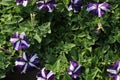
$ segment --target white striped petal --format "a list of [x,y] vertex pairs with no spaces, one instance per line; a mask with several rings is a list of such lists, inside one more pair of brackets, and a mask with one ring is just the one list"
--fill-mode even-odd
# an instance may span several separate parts
[[104,6],[99,7],[103,10],[108,11],[110,9],[108,9]]
[[41,77],[38,77],[37,80],[47,80]]
[[14,43],[18,41],[20,39],[16,38],[11,38],[10,41]]
[[28,64],[26,63],[24,67],[24,68],[21,73],[26,73],[27,68]]
[[78,11],[74,9],[74,13],[78,12]]
[[25,63],[26,62],[21,62],[17,61],[16,60],[15,65],[24,65]]
[[52,0],[44,0],[45,2],[46,3]]
[[73,71],[74,70],[74,66],[71,64],[69,69]]
[[29,62],[29,65],[38,69],[39,69],[37,66]]
[[104,5],[106,3],[104,2],[98,5],[100,7]]
[[92,6],[88,8],[87,9],[88,13],[89,12],[97,8],[97,6],[95,5],[93,6]]
[[120,76],[118,75],[117,74],[116,80],[120,80]]
[[30,58],[30,62],[32,62],[37,58],[38,58],[37,54],[35,54],[31,57],[33,58]]
[[42,3],[44,3],[44,1],[40,1],[36,2],[37,4]]
[[28,47],[31,45],[29,44],[24,40],[21,40],[21,44],[22,43]]
[[74,0],[74,4],[77,4],[79,0]]
[[49,10],[48,11],[48,12],[52,12],[53,10],[53,8],[52,10],[48,4],[47,6]]
[[[39,6],[41,7],[38,6],[39,9],[41,10],[44,6],[44,5]],[[38,2],[38,4],[39,4],[39,3]]]
[[50,78],[53,74],[53,73],[51,70],[47,75],[47,79],[49,79],[49,76]]
[[107,69],[107,73],[108,72],[112,74],[117,74],[119,72],[115,71],[117,70]]
[[68,8],[68,11],[71,11],[72,10],[72,6],[71,4]]
[[20,41],[18,41],[17,43],[16,41],[15,50],[18,50],[20,43]]
[[15,34],[17,38],[19,34],[18,33],[17,31]]
[[26,7],[28,3],[28,1],[26,0],[23,1],[23,6]]
[[75,72],[79,71],[77,70],[80,69],[81,65],[80,65],[73,71]]
[[70,72],[67,73],[70,75],[74,74],[70,71]]
[[23,39],[25,35],[25,33],[23,31],[20,35],[20,38]]
[[16,5],[20,5],[20,3],[16,3]]
[[41,75],[44,77],[46,77],[45,70],[45,69],[44,67],[41,71]]
[[118,64],[117,70],[119,73],[120,69],[120,61]]
[[74,75],[74,79],[75,79],[79,76],[76,75]]
[[24,52],[22,57],[23,57],[24,60],[27,61],[27,57],[25,52]]
[[98,17],[101,17],[102,16],[101,11],[101,10],[98,6]]

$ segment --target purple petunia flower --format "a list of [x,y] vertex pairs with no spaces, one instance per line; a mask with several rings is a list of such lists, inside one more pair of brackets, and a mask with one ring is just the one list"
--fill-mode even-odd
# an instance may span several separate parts
[[37,55],[38,54],[33,54],[35,53],[28,55],[24,52],[22,56],[23,57],[18,58],[15,63],[15,65],[21,73],[26,73],[26,71],[28,71],[33,68],[35,68],[39,69],[39,59]]
[[75,14],[76,13],[79,12],[81,10],[82,4],[82,0],[71,0],[68,5],[68,11],[69,11],[73,10]]
[[54,8],[55,10],[56,4],[55,0],[43,0],[45,1],[38,0],[37,3],[38,9],[43,10],[45,10],[49,12],[53,12]]
[[25,33],[23,32],[20,34],[19,35],[17,31],[12,37],[10,40],[12,44],[13,42],[14,46],[14,49],[19,51],[19,50],[28,48],[30,46],[29,42],[26,37]]
[[116,62],[106,70],[108,71],[106,72],[109,72],[109,77],[113,78],[115,80],[120,80],[120,62]]
[[108,3],[104,2],[102,3],[88,3],[87,7],[87,11],[90,13],[98,15],[98,17],[102,17],[103,14],[106,14],[104,13],[110,9],[110,5]]
[[16,4],[18,5],[22,4],[25,8],[27,6],[28,2],[28,0],[16,0]]
[[36,77],[37,77],[37,80],[54,80],[54,73],[52,71],[48,70],[47,71],[44,67],[40,72],[39,71]]
[[73,79],[77,79],[81,73],[81,70],[82,66],[80,65],[75,61],[70,61],[70,68],[69,66],[67,73],[68,71],[68,73]]

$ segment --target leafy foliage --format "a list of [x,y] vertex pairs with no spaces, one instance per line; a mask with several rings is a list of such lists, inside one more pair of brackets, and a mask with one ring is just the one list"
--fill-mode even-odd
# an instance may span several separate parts
[[[120,5],[120,1],[118,0],[99,0],[102,1],[107,1],[111,6],[111,10],[108,12],[100,19],[96,16],[89,14],[86,10],[86,4],[89,2],[97,1],[95,0],[84,0],[83,5],[82,11],[76,14],[67,11],[67,5],[69,1],[70,0],[64,0],[62,1],[56,0],[58,4],[56,8],[53,13],[50,13],[43,11],[38,10],[36,6],[36,2],[33,0],[29,3],[27,7],[17,6],[13,0],[4,0],[0,1],[0,78],[1,78],[5,77],[5,73],[9,70],[13,68],[15,59],[19,57],[23,51],[19,52],[18,52],[13,49],[13,45],[11,44],[9,40],[12,35],[16,32],[25,32],[31,44],[30,48],[26,50],[28,51],[26,52],[33,52],[37,53],[41,61],[41,68],[45,66],[47,68],[51,70],[55,73],[55,80],[72,80],[66,72],[69,65],[69,61],[71,60],[75,60],[77,61],[85,67],[85,69],[81,75],[80,76],[81,80],[111,80],[108,76],[106,70],[108,66],[116,61],[120,60],[119,56],[120,54],[120,12]],[[98,22],[102,22],[101,23],[104,29],[104,31],[100,30],[96,31]]]

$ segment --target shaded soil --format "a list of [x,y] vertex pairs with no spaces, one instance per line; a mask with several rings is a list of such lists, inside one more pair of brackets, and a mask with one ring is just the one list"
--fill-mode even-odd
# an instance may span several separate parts
[[17,71],[13,72],[14,71],[10,71],[6,73],[6,77],[4,79],[0,79],[1,80],[36,80],[36,75],[39,70],[34,69],[34,70],[31,71],[26,73],[27,74],[21,74]]

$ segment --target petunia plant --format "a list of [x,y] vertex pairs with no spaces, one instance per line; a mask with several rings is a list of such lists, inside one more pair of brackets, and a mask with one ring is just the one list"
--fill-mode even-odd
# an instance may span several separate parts
[[38,9],[43,10],[45,10],[49,12],[53,12],[54,8],[55,10],[56,4],[55,0],[42,0],[44,1],[40,0],[37,0],[37,5]]
[[[120,23],[120,0],[80,0],[13,0],[1,0],[0,3],[0,80],[15,80],[13,79],[20,80],[113,80],[119,80],[119,63],[120,57],[119,59],[120,51],[120,27],[119,29]],[[82,72],[82,66],[86,69]],[[105,31],[100,33],[99,34],[99,30]],[[72,12],[78,14],[71,14]],[[97,28],[96,30],[96,24],[98,24]]]
[[70,66],[67,71],[70,76],[75,80],[79,80],[79,76],[80,76],[82,70],[82,66],[80,65],[75,61],[70,61]]
[[68,5],[68,11],[74,10],[72,11],[75,13],[76,13],[80,11],[82,7],[82,2],[84,1],[80,0],[70,0],[70,1]]
[[115,62],[114,64],[107,69],[108,74],[109,72],[109,77],[113,78],[115,80],[120,80],[120,75],[119,77],[120,69],[120,62]]
[[97,15],[98,17],[102,17],[105,13],[107,11],[110,9],[110,5],[106,2],[100,3],[95,2],[97,3],[88,3],[87,6],[87,10],[89,13]]
[[[91,3],[91,2],[87,4],[87,10],[90,14],[94,14],[98,16],[100,18],[108,11],[110,10],[110,6],[107,2],[99,3],[101,2],[97,2]],[[97,29],[104,31],[104,30],[100,21],[98,23],[98,28]],[[101,26],[100,27],[100,25],[101,25]]]
[[37,76],[37,80],[54,80],[54,73],[52,71],[48,70],[45,69],[45,68],[41,68],[43,69],[39,72],[38,71],[36,78]]
[[33,68],[39,69],[39,65],[40,67],[39,62],[40,61],[37,55],[37,54],[32,53],[34,54],[29,54],[29,55],[24,52],[22,56],[23,57],[18,58],[15,62],[15,66],[16,66],[20,73],[26,73],[26,72],[31,70]]
[[11,43],[14,45],[14,49],[18,51],[22,49],[26,49],[30,47],[29,41],[28,40],[24,32],[23,32],[20,34],[17,32],[15,33],[14,34],[10,39]]
[[16,4],[19,5],[21,4],[22,5],[25,7],[26,7],[29,1],[30,0],[16,0]]

